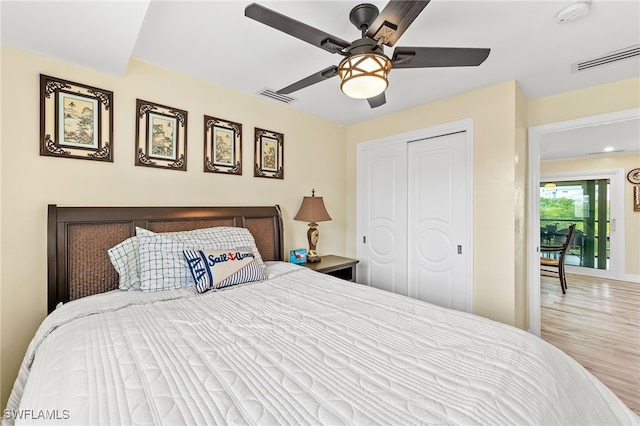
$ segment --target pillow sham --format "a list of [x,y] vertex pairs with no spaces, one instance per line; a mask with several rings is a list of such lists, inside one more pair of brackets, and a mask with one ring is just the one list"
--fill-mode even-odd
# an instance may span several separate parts
[[216,290],[235,285],[244,283],[264,280],[266,276],[263,270],[258,263],[251,249],[246,249],[224,250],[184,250],[183,254],[189,265],[198,292],[203,293],[212,289]]
[[137,263],[138,250],[139,244],[137,235],[127,239],[113,247],[107,250],[108,255],[113,266],[119,276],[119,288],[122,290],[139,290],[139,277]]
[[253,236],[247,228],[239,227],[220,226],[216,227],[204,228],[186,231],[155,233],[146,229],[141,228],[137,228],[136,235],[142,236],[159,235],[180,242],[192,244],[195,248],[200,246],[204,249],[225,249],[250,248],[261,268],[266,271],[266,266],[258,250]]
[[183,250],[199,248],[196,246],[166,238],[159,234],[139,235],[138,260],[139,282],[139,291],[161,291],[185,287],[193,284],[188,264],[182,254]]
[[216,249],[233,249],[241,247],[251,248],[257,262],[265,272],[266,266],[258,250],[252,235],[247,228],[222,226],[185,231],[158,233],[136,226],[136,236],[130,238],[108,250],[108,254],[112,264],[119,275],[119,289],[124,290],[140,290],[139,245],[139,236],[154,236],[159,235],[177,241],[191,244],[193,248]]

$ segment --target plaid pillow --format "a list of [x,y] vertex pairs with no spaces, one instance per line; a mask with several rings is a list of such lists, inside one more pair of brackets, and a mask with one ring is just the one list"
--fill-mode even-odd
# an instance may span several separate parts
[[212,289],[218,289],[244,283],[263,280],[267,277],[264,272],[257,262],[254,255],[250,249],[238,249],[234,250],[185,250],[183,254],[189,265],[197,289],[200,294]]
[[[266,267],[256,246],[254,238],[248,229],[239,227],[213,227],[187,231],[156,233],[143,228],[136,227],[136,236],[130,238],[108,250],[108,254],[112,264],[119,275],[119,289],[124,290],[140,290],[140,261],[138,257],[139,253],[140,237],[161,236],[175,241],[189,244],[189,248],[222,249],[250,248],[255,257],[256,261],[263,271],[266,271]],[[147,258],[146,262],[148,263],[152,260]],[[145,251],[151,249],[147,247]],[[157,258],[153,261],[157,263]]]
[[138,248],[139,244],[138,237],[134,236],[129,238],[108,250],[108,255],[113,266],[119,275],[119,288],[122,290],[138,290],[140,281],[137,267],[138,261]]
[[142,236],[159,235],[179,242],[186,243],[205,249],[223,249],[250,248],[254,255],[255,259],[263,270],[266,271],[266,266],[258,250],[253,236],[247,228],[237,227],[220,226],[218,227],[205,228],[188,231],[157,233],[141,228],[137,228],[136,235]]
[[191,245],[176,241],[163,237],[158,234],[151,235],[139,236],[138,259],[138,266],[140,282],[139,290],[144,291],[160,291],[173,289],[193,285],[193,281],[191,275],[188,264],[182,253],[184,250],[198,248]]

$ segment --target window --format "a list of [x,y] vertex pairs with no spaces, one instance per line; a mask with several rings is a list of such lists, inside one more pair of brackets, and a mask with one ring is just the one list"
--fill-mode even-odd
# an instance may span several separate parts
[[605,270],[609,270],[610,244],[609,226],[610,222],[610,179],[605,179],[555,182],[541,182],[540,189],[540,232],[542,244],[560,244],[564,241],[569,225],[575,222],[576,228],[565,261],[567,265],[572,265]]

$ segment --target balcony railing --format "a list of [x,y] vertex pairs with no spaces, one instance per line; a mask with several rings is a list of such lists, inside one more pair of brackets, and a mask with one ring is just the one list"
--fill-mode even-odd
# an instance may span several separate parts
[[[585,230],[586,226],[585,220],[577,219],[572,219],[540,218],[541,244],[552,245],[558,245],[563,243],[566,237],[569,225],[575,223],[576,227],[567,253],[566,264],[602,269],[608,269],[610,253],[610,243],[608,234],[609,230],[609,220],[606,224],[607,234],[605,241],[605,245],[601,246],[596,230],[599,229],[597,219],[593,228]],[[598,259],[602,257],[606,260],[603,262]]]

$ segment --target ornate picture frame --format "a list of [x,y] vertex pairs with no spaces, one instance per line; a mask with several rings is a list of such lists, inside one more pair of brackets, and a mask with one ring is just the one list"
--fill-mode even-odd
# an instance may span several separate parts
[[635,168],[631,170],[630,170],[627,175],[627,180],[632,184],[636,185],[640,185],[640,168]]
[[284,179],[284,134],[259,128],[255,128],[255,139],[254,156],[255,162],[254,176],[267,178]]
[[40,74],[40,155],[67,158],[72,158],[99,161],[113,162],[113,92],[111,91]]
[[141,166],[186,171],[187,167],[187,123],[188,115],[187,111],[147,101],[136,99],[136,149],[135,166]]
[[242,175],[242,124],[206,115],[204,115],[204,172]]

